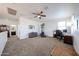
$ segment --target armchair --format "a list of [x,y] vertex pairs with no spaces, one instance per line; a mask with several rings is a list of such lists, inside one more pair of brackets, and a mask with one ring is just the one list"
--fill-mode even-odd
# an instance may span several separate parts
[[61,30],[57,30],[55,32],[57,33],[54,34],[54,38],[55,36],[56,38],[61,40],[62,38],[63,40],[64,36]]

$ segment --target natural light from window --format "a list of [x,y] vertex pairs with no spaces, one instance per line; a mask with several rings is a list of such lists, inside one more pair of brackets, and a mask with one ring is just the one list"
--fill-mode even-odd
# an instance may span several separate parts
[[58,28],[59,30],[63,30],[66,29],[66,22],[65,21],[62,21],[58,22]]

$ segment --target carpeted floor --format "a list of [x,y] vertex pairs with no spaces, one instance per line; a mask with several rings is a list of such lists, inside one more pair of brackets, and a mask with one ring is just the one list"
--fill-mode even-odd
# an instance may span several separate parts
[[50,56],[50,54],[52,50],[55,46],[62,46],[66,48],[69,48],[67,47],[72,48],[72,46],[67,44],[64,44],[63,41],[60,41],[55,38],[50,37],[42,38],[41,37],[29,38],[21,40],[16,37],[17,36],[13,36],[9,38],[7,43],[6,44],[6,45],[2,54],[2,56]]

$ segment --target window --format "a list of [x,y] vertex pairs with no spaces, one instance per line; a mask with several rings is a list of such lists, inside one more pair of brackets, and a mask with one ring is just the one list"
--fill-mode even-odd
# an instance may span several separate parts
[[65,21],[60,21],[62,22],[58,22],[58,28],[59,30],[63,30],[66,29],[66,25]]

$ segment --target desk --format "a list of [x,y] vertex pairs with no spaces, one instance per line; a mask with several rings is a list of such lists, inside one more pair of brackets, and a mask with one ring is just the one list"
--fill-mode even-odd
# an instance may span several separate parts
[[72,45],[73,45],[73,37],[69,35],[65,35],[64,38],[64,43],[66,43]]

